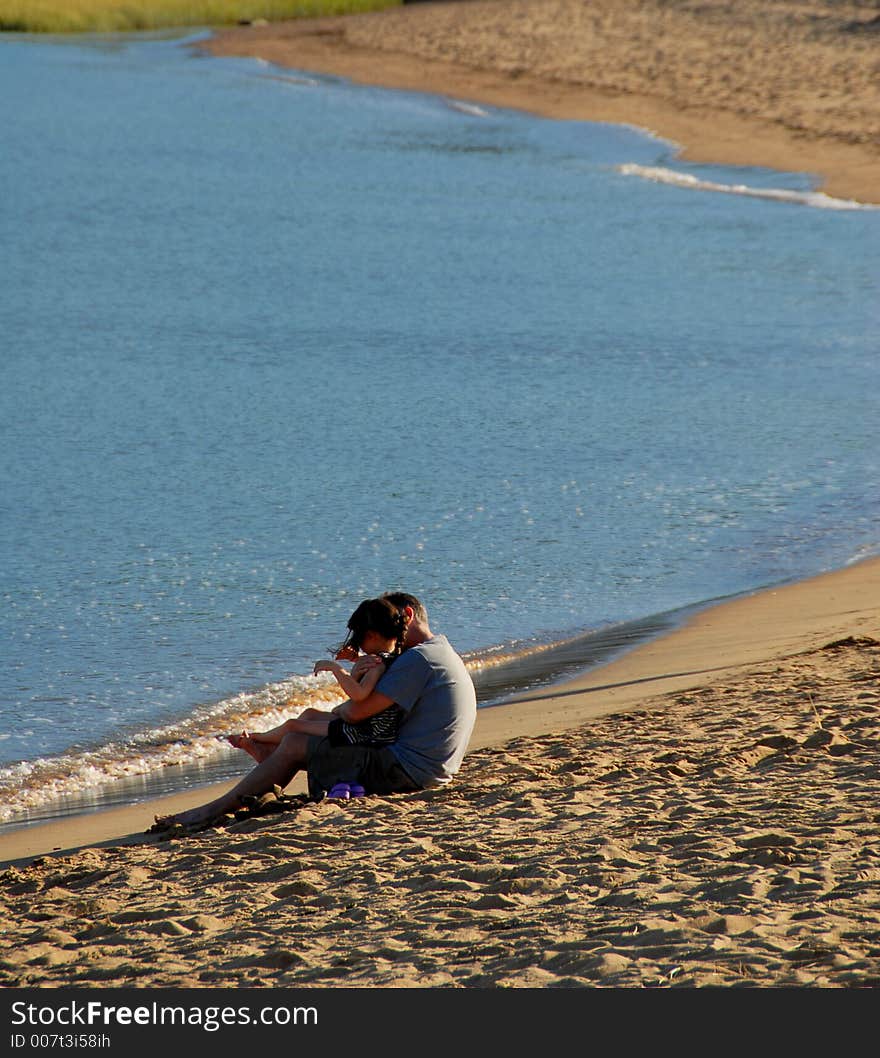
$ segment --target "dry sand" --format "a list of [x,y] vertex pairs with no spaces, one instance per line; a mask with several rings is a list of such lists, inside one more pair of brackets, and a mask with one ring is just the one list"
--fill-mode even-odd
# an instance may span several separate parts
[[206,48],[217,54],[258,56],[287,67],[346,76],[363,83],[424,91],[527,110],[550,117],[627,123],[648,129],[682,146],[685,158],[698,161],[761,166],[816,174],[829,195],[880,204],[880,1],[871,0],[605,0],[470,0],[463,2],[414,4],[373,14],[235,28],[218,33]]
[[[0,838],[0,893],[6,925],[0,945],[0,986],[516,986],[875,986],[880,984],[880,801],[880,559],[709,609],[674,631],[573,682],[482,712],[462,771],[449,789],[348,803],[307,804],[296,781],[284,796],[213,829],[170,837],[144,834],[154,815],[213,797],[206,791],[10,833]],[[752,0],[664,3],[659,0],[473,0],[467,3],[417,5],[368,16],[244,28],[220,34],[208,46],[219,53],[259,55],[285,65],[565,117],[635,123],[684,144],[692,158],[822,173],[830,194],[880,202],[880,5]]]
[[[289,793],[214,829],[168,837],[128,833],[129,845],[86,849],[7,869],[0,878],[5,930],[0,947],[0,986],[133,985],[146,987],[373,986],[875,986],[880,984],[880,804],[880,559],[713,608],[678,630],[573,683],[481,713],[472,748],[456,781],[447,790],[315,805]],[[138,807],[139,828],[149,825],[152,807]]]

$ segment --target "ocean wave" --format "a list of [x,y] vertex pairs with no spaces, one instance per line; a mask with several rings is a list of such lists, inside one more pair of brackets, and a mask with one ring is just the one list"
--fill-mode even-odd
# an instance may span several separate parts
[[867,543],[857,548],[844,563],[847,567],[854,565],[872,558],[880,557],[880,542]]
[[344,698],[332,677],[327,674],[315,677],[295,677],[200,708],[183,721],[149,729],[103,745],[29,761],[22,761],[0,768],[0,825],[26,818],[54,802],[72,798],[79,798],[123,780],[154,775],[164,769],[176,766],[185,767],[215,761],[234,752],[226,741],[226,734],[243,730],[269,729],[309,707],[330,709]]
[[[312,707],[329,711],[345,697],[330,673],[313,676],[297,676],[199,708],[189,717],[180,721],[156,727],[102,745],[29,761],[22,761],[0,768],[0,826],[50,814],[52,804],[88,798],[101,801],[101,793],[119,782],[154,777],[168,767],[184,769],[214,763],[236,754],[225,739],[228,734],[245,730],[268,730]],[[548,652],[560,644],[509,644],[465,655],[465,664],[474,676]]]
[[[345,698],[330,672],[313,676],[296,676],[198,708],[188,717],[100,745],[30,761],[23,761],[0,768],[0,826],[26,824],[111,803],[130,802],[132,789],[139,796],[158,781],[170,792],[190,786],[193,773],[229,771],[228,765],[242,756],[227,743],[230,732],[268,730],[312,707],[328,711]],[[564,675],[590,667],[670,626],[670,615],[662,614],[649,618],[586,630],[566,637],[547,640],[514,640],[461,654],[476,686],[479,707],[497,705],[521,692],[558,681]],[[212,781],[224,781],[227,775],[219,776]]]
[[871,210],[877,207],[859,202],[831,197],[822,192],[753,187],[745,184],[726,184],[700,179],[692,175],[661,167],[645,166],[633,163],[617,165],[617,171],[624,175],[635,176],[651,181],[691,190],[707,191],[780,201],[817,208],[842,211]]
[[296,86],[317,87],[320,82],[313,78],[300,76],[281,74],[266,75],[266,78],[283,84],[287,84]]
[[475,104],[453,99],[447,99],[446,102],[449,108],[470,116],[479,117],[490,117],[490,112],[480,106]]

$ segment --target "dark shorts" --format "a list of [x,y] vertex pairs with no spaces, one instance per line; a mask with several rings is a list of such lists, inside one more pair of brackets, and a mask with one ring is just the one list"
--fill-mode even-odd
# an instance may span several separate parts
[[364,787],[367,793],[382,794],[412,792],[421,789],[411,778],[388,747],[376,747],[352,744],[337,746],[324,736],[310,736],[308,743],[308,763],[307,767],[309,796],[316,800],[320,799],[337,783],[358,783]]

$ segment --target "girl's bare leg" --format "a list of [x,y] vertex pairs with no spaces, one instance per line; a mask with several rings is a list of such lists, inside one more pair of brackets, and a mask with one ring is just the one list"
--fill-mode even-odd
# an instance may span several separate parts
[[290,733],[300,733],[310,735],[326,735],[329,724],[332,717],[325,711],[309,708],[297,717],[286,721],[277,727],[266,732],[249,733],[245,731],[228,737],[230,744],[246,752],[259,763],[267,759],[277,747],[284,736]]
[[319,711],[315,710],[319,715],[312,719],[310,718],[298,717],[288,722],[291,726],[288,731],[311,735],[326,736],[330,722],[334,718],[325,713],[321,716]]

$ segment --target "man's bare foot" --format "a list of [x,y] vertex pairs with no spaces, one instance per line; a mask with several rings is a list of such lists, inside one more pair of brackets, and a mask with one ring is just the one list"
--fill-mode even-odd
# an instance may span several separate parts
[[206,825],[220,818],[226,811],[225,806],[221,806],[219,802],[212,802],[183,812],[165,816],[155,816],[154,830],[162,830],[169,829],[177,825],[185,827],[192,827]]

